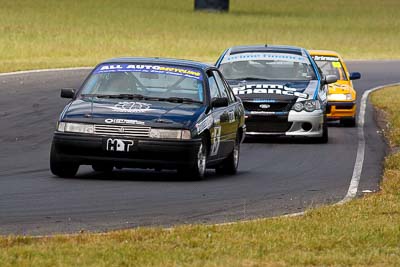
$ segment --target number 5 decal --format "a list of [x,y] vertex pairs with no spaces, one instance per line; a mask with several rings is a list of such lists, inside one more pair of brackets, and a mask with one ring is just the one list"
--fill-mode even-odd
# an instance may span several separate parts
[[217,126],[213,128],[215,129],[214,130],[212,136],[213,142],[211,147],[211,151],[210,155],[213,156],[217,155],[219,148],[220,144],[221,132],[221,126]]

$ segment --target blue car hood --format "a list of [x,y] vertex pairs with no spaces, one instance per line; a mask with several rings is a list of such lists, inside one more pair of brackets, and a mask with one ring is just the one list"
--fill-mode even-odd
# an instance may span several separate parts
[[116,121],[120,119],[125,120],[135,120],[150,126],[158,126],[167,124],[171,127],[189,127],[196,122],[199,116],[204,112],[205,108],[202,104],[194,103],[177,103],[162,101],[129,100],[113,99],[105,99],[86,97],[86,98],[73,100],[62,115],[61,120],[97,123],[105,123],[106,121]]

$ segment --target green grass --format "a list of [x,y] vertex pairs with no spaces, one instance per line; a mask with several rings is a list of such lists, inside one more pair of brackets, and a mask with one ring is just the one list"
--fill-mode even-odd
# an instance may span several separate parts
[[[59,236],[44,238],[20,237],[16,236],[0,237],[0,266],[293,266],[400,266],[400,152],[387,157],[381,191],[350,202],[341,206],[328,206],[309,211],[303,217],[278,218],[221,226],[180,226],[169,230],[150,228],[110,232],[106,234],[80,234],[76,236]],[[373,103],[384,109],[390,124],[388,135],[393,145],[400,145],[398,140],[400,105],[396,104],[400,98],[400,86],[373,93],[372,98]]]
[[[118,56],[157,56],[191,58],[206,61],[214,61],[225,47],[246,43],[262,43],[291,44],[314,49],[330,49],[339,51],[347,58],[400,58],[398,10],[400,6],[397,0],[331,1],[318,0],[284,1],[232,0],[230,14],[192,13],[193,1],[124,1],[120,0],[98,1],[91,0],[83,1],[29,1],[0,1],[0,71],[56,67],[93,65],[106,58]],[[0,237],[0,266],[228,266],[286,266],[290,265],[313,266],[400,266],[400,154],[396,153],[386,158],[382,191],[340,206],[325,207],[309,211],[305,216],[293,218],[280,218],[223,226],[180,226],[170,230],[150,228],[111,232],[103,235],[91,234],[45,238],[22,237],[18,236]],[[392,146],[400,146],[400,87],[383,90],[372,94],[371,101],[386,112],[389,123],[387,134]]]
[[339,51],[345,58],[354,59],[400,58],[400,20],[398,14],[400,3],[396,0],[338,0],[334,1],[318,0],[231,0],[231,10],[228,14],[193,12],[194,0],[176,0],[172,1],[158,0],[82,0],[78,1],[64,0],[53,1],[49,0],[0,0],[0,72],[28,69],[93,65],[107,58],[121,56],[154,56],[188,58],[213,62],[225,48],[233,45],[262,43],[295,45],[313,49],[330,49]]
[[390,87],[373,94],[372,93],[371,99],[376,106],[380,109],[384,111],[386,115],[389,119],[387,125],[389,131],[386,134],[390,143],[391,147],[399,147],[400,145],[400,101],[400,87]]

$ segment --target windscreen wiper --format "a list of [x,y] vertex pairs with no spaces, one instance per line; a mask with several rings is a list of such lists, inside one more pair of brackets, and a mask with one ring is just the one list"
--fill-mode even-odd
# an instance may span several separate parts
[[245,77],[241,78],[235,78],[235,80],[258,80],[269,81],[269,79],[262,78],[250,77]]
[[202,104],[204,102],[196,100],[190,98],[182,97],[168,97],[170,98],[166,98],[165,101],[174,102],[182,103],[185,102],[194,103],[198,103]]
[[148,99],[151,99],[149,100],[161,101],[174,102],[181,103],[185,102],[192,103],[198,103],[202,104],[204,102],[196,100],[190,98],[180,97],[175,97],[163,98],[157,97],[153,97]]
[[85,97],[95,97],[99,95],[97,94],[81,94],[78,96]]
[[143,99],[146,97],[140,94],[107,94],[109,95],[103,94],[97,94],[99,95],[95,95],[95,97],[102,98],[107,98],[114,99],[112,98],[119,99]]
[[178,97],[172,97],[166,98],[154,97],[146,96],[139,94],[82,94],[82,96],[87,96],[100,98],[121,99],[133,99],[148,100],[161,101],[176,102],[181,103],[185,102],[194,103],[204,103],[201,101],[195,100],[190,98]]

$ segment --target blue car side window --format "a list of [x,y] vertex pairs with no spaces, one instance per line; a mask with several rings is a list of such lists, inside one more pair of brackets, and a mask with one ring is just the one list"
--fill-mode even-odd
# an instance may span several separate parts
[[219,90],[217,86],[216,80],[215,80],[214,76],[209,76],[208,78],[210,89],[210,95],[211,99],[215,98],[219,98],[220,97]]
[[197,85],[198,93],[199,101],[203,101],[203,85],[201,81],[197,81]]

